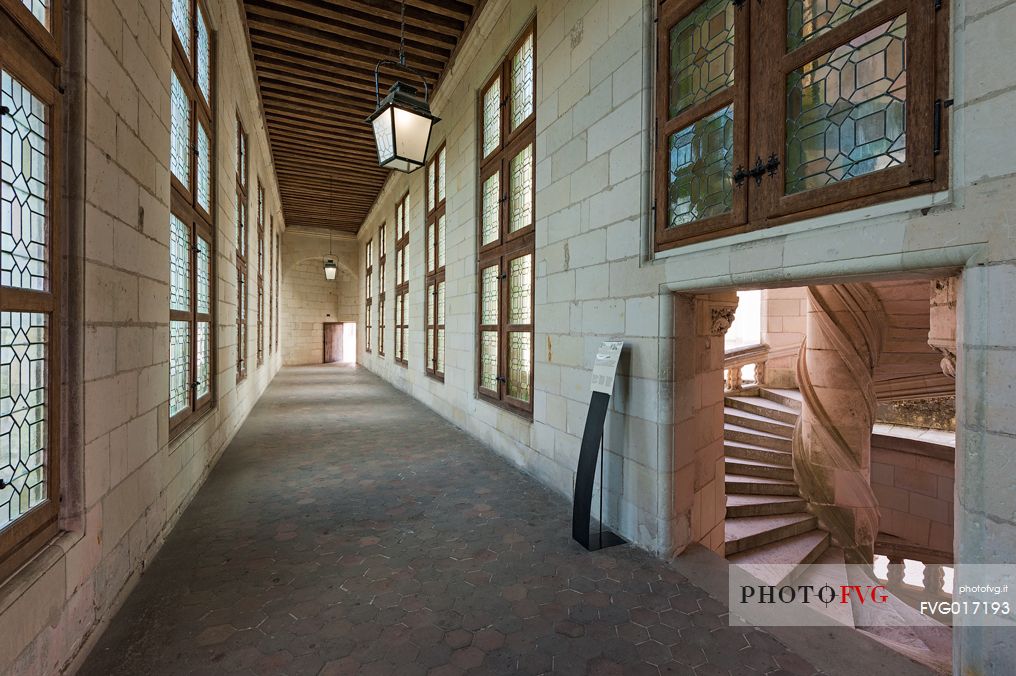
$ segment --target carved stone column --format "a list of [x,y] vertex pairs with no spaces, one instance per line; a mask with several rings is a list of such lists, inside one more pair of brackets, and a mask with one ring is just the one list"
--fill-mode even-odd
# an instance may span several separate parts
[[930,318],[928,344],[942,355],[941,367],[944,374],[955,379],[956,367],[956,356],[957,302],[960,280],[959,276],[931,281]]
[[872,563],[874,542],[878,532],[877,502],[870,485],[870,437],[875,414],[876,400],[872,374],[883,349],[887,322],[881,303],[871,285],[854,283],[809,287],[809,307],[806,338],[799,356],[797,376],[803,400],[802,412],[795,432],[793,449],[795,474],[802,496],[810,502],[812,510],[844,550],[848,563]]

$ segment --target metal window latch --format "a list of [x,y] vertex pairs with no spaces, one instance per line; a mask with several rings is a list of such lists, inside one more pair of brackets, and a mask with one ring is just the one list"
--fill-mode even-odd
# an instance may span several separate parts
[[0,106],[0,115],[10,115],[10,109],[6,106]]
[[748,175],[754,178],[757,186],[761,185],[762,179],[766,170],[765,164],[763,164],[761,157],[757,156],[755,164],[748,173]]
[[502,383],[507,383],[507,377],[503,376],[497,376],[495,381]]
[[739,165],[732,177],[736,187],[740,187],[749,175],[742,165]]
[[767,172],[770,177],[775,177],[778,168],[780,164],[780,159],[772,152],[766,163],[765,167]]
[[741,7],[745,4],[746,0],[733,0],[732,2],[733,6],[737,9],[741,9]]

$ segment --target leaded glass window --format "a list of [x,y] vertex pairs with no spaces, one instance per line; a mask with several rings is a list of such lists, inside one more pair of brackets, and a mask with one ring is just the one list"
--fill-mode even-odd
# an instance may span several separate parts
[[49,447],[48,438],[48,329],[46,313],[0,311],[0,484],[0,530],[45,501],[48,496],[47,455]]
[[191,54],[192,38],[193,33],[192,12],[191,13],[192,4],[191,0],[172,0],[171,17],[175,35],[181,46],[185,55],[189,59]]
[[906,163],[906,113],[907,91],[905,60],[907,22],[904,14],[871,30],[791,72],[787,78],[787,153],[786,192],[791,193],[812,189]]
[[170,97],[171,110],[170,167],[173,174],[184,186],[189,186],[190,178],[191,140],[190,141],[191,103],[180,78],[174,70],[172,75]]
[[47,33],[38,28],[51,29],[52,16],[62,7],[51,0],[17,0],[6,8],[16,20],[6,21],[0,43],[0,300],[0,580],[7,578],[57,535],[60,491],[61,430],[58,404],[61,381],[59,345],[63,302],[60,245],[64,230],[59,216],[64,199],[62,156],[56,150],[63,135],[59,124],[64,112],[61,69],[53,66],[64,61],[60,31]]
[[190,368],[190,323],[186,321],[170,321],[170,417],[175,416],[185,411],[189,404]]
[[440,380],[444,378],[444,316],[445,248],[446,198],[445,190],[446,148],[443,144],[433,155],[427,166],[428,174],[431,178],[426,185],[428,209],[425,222],[425,249],[426,267],[424,312],[425,346],[425,370],[427,374]]
[[533,145],[526,145],[520,153],[511,159],[510,168],[509,232],[515,232],[533,225],[534,188],[533,187],[534,172],[533,155]]
[[248,176],[248,137],[241,120],[236,118],[236,180],[235,225],[236,247],[235,251],[236,273],[236,377],[238,382],[245,379],[248,372],[247,355],[249,351],[248,334],[248,259]]
[[378,305],[377,328],[377,348],[379,356],[385,357],[385,344],[384,340],[386,320],[385,315],[386,285],[386,224],[382,223],[378,231]]
[[171,131],[169,162],[172,176],[169,226],[170,240],[170,388],[169,395],[170,434],[176,437],[212,407],[215,340],[213,309],[214,214],[213,185],[215,170],[212,106],[212,41],[203,0],[172,0],[172,25],[175,37],[170,89]]
[[[478,266],[477,371],[479,397],[528,416],[532,414],[533,342],[533,317],[532,290],[534,285],[535,215],[535,34],[530,26],[514,45],[480,94],[480,123],[483,158],[479,170]],[[443,222],[438,222],[437,239],[443,239]]]
[[918,9],[912,0],[789,0],[785,3],[755,3],[748,7],[737,0],[662,0],[658,14],[658,73],[665,86],[657,90],[655,217],[658,250],[948,188],[948,54],[941,46],[949,41],[948,11]]
[[407,218],[408,206],[408,193],[396,204],[396,259],[395,320],[394,324],[395,332],[395,362],[403,366],[408,366],[407,340],[408,334],[407,308],[409,287],[406,255],[409,239]]
[[170,310],[189,311],[191,298],[190,287],[191,274],[190,267],[191,254],[190,237],[190,230],[179,218],[172,214],[170,214]]
[[365,248],[365,306],[364,337],[364,350],[369,354],[372,350],[372,332],[373,326],[372,321],[373,289],[373,239],[367,241]]
[[197,3],[197,10],[198,18],[196,28],[196,42],[197,60],[196,77],[198,89],[204,98],[206,104],[211,104],[211,52],[212,48],[210,31],[207,22],[201,3]]
[[196,393],[199,398],[209,395],[210,390],[210,381],[211,375],[210,371],[211,355],[211,338],[210,323],[205,321],[197,323],[198,334],[197,337],[197,351]]
[[482,98],[482,145],[484,158],[496,149],[500,145],[501,117],[500,78],[498,77],[485,91]]
[[533,114],[534,104],[534,36],[531,32],[523,41],[512,57],[510,70],[511,90],[510,102],[511,106],[511,130],[515,130]]
[[256,322],[256,339],[257,361],[258,367],[264,363],[264,277],[265,195],[261,180],[257,180],[257,203],[257,277],[256,281],[257,285]]
[[494,173],[483,182],[482,193],[481,220],[481,245],[487,245],[498,240],[500,233],[500,173]]
[[4,255],[0,261],[0,286],[39,291],[49,290],[49,242],[48,194],[50,164],[48,158],[48,113],[46,104],[7,71],[0,71],[0,103],[8,112],[0,117],[0,172],[2,176],[2,191],[0,195],[3,217],[0,229],[0,243]]

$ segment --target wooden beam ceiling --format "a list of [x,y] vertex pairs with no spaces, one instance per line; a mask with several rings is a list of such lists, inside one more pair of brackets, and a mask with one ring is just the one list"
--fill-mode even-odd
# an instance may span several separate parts
[[[354,234],[361,225],[390,172],[378,167],[373,135],[364,120],[375,109],[374,68],[379,60],[397,60],[402,6],[400,0],[243,0],[249,37],[287,224],[326,226]],[[440,79],[484,0],[405,0],[405,44],[407,63],[423,74],[432,90]],[[394,81],[394,73],[381,72],[381,96]]]

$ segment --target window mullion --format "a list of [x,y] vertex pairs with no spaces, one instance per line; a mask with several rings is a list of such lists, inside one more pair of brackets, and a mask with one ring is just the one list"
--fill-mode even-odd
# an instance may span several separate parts
[[[747,36],[747,40],[735,40],[735,68],[748,72],[748,86],[741,85],[742,95],[738,99],[746,109],[750,95],[751,112],[741,157],[735,159],[736,165],[750,171],[756,158],[765,163],[772,153],[783,159],[780,165],[785,164],[785,77],[778,65],[782,59],[751,59],[752,54],[784,54],[786,50],[786,8],[783,3],[768,3],[750,8],[759,15],[740,35]],[[778,199],[783,180],[782,165],[774,177],[764,176],[760,185],[750,178],[744,180],[743,193],[748,199],[747,219],[754,222],[769,214]]]

